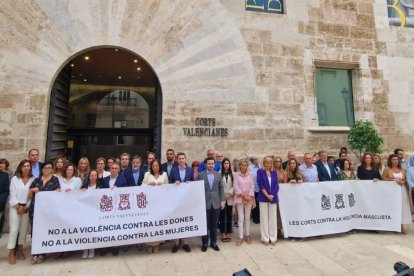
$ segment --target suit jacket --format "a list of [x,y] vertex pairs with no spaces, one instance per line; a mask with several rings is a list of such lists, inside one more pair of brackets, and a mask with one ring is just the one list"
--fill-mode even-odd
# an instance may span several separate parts
[[276,171],[272,170],[270,175],[271,179],[270,184],[265,170],[260,168],[257,172],[257,182],[259,187],[259,191],[257,199],[258,202],[270,202],[263,192],[261,191],[264,189],[266,190],[267,194],[272,195],[274,196],[272,202],[270,203],[278,203],[278,193],[279,187],[278,180],[278,176]]
[[186,166],[185,172],[185,176],[183,181],[181,179],[179,171],[179,167],[178,166],[172,168],[169,176],[169,182],[171,183],[175,183],[176,181],[185,182],[194,180],[193,175],[193,171],[190,167]]
[[207,175],[207,171],[204,171],[199,174],[199,176],[198,180],[204,180],[205,191],[206,205],[206,209],[208,210],[212,208],[215,209],[220,209],[222,201],[223,202],[225,202],[223,185],[222,184],[222,177],[220,172],[218,172],[214,171],[214,179],[212,189],[210,189],[210,187]]
[[318,161],[314,163],[317,168],[319,181],[334,181],[338,180],[336,174],[335,168],[328,162],[328,166],[330,171],[330,177],[329,174],[321,160],[318,160]]
[[8,173],[4,172],[0,172],[0,212],[4,212],[5,210],[6,203],[10,192],[10,181]]
[[138,180],[136,183],[133,174],[132,169],[126,170],[123,174],[127,181],[127,186],[141,186],[146,171],[145,170],[143,167],[140,167],[139,170],[139,175]]
[[[166,172],[168,175],[169,177],[167,166],[168,168],[168,163],[166,162],[162,164],[161,163],[161,167],[162,171]],[[179,162],[175,161],[174,162],[171,170],[176,167],[178,167],[178,163]]]
[[[126,179],[123,175],[119,174],[118,175],[115,182],[114,186],[119,187],[125,187],[129,185],[127,185],[127,181]],[[106,176],[108,177],[103,178],[102,183],[102,188],[110,188],[109,183],[111,176]]]

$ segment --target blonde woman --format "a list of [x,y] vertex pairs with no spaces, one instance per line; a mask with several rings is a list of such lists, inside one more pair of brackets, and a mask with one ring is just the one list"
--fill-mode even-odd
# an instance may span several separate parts
[[260,207],[260,219],[261,239],[263,244],[267,246],[269,242],[273,245],[276,245],[277,237],[277,214],[278,192],[279,189],[278,178],[276,171],[272,169],[272,159],[268,156],[263,159],[263,169],[259,169],[257,173],[257,180],[259,187],[259,192],[258,199]]
[[87,180],[90,170],[90,164],[88,158],[85,157],[81,157],[78,163],[77,172],[77,176],[81,179],[82,183],[83,184],[87,183],[88,179]]
[[235,173],[234,178],[234,194],[235,192],[234,204],[236,207],[238,219],[238,239],[235,245],[240,246],[243,242],[244,235],[247,244],[252,244],[252,241],[250,237],[250,217],[251,211],[255,204],[254,197],[254,180],[252,175],[248,169],[248,160],[242,160],[239,165],[239,172]]
[[274,157],[273,160],[273,166],[275,171],[276,171],[278,178],[278,183],[284,183],[285,176],[286,172],[282,167],[282,158],[280,157]]

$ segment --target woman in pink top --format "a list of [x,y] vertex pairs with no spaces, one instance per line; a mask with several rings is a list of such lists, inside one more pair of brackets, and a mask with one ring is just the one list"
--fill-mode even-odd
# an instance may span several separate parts
[[239,172],[234,174],[234,191],[235,195],[234,200],[234,204],[236,207],[238,218],[238,232],[239,238],[236,244],[239,247],[243,242],[244,234],[246,237],[246,242],[249,244],[253,243],[250,237],[250,219],[251,209],[256,206],[253,206],[254,202],[254,181],[253,176],[249,173],[248,168],[248,160],[242,160],[239,165]]

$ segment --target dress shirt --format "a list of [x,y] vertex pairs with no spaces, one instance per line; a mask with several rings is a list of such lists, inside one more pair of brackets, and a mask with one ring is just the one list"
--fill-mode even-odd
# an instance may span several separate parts
[[214,180],[214,172],[211,172],[207,171],[207,175],[210,188],[211,189],[213,188]]
[[114,178],[110,177],[109,183],[109,187],[112,188],[114,187],[117,177]]
[[299,168],[302,174],[303,180],[303,182],[317,182],[318,180],[318,172],[317,167],[313,164],[312,164],[309,166],[308,166],[304,163],[300,165]]
[[139,168],[136,170],[132,169],[133,179],[134,177],[134,183],[137,183],[140,175],[140,168]]
[[257,183],[257,171],[261,168],[260,165],[254,166],[255,165],[250,165],[249,168],[249,172],[251,173],[254,180],[254,189],[257,194],[259,191],[259,187]]
[[406,176],[407,180],[407,185],[408,183],[409,188],[414,189],[414,167],[410,167],[407,172]]
[[322,163],[326,169],[328,173],[330,178],[332,179],[332,177],[328,162],[324,163],[323,161]]
[[179,167],[179,173],[181,181],[182,183],[185,178],[186,171],[186,167],[184,166],[183,168]]
[[11,181],[10,186],[10,197],[9,202],[10,206],[14,206],[19,203],[22,204],[27,204],[28,200],[29,189],[32,183],[36,178],[35,176],[32,176],[25,185],[23,182],[22,178],[18,178],[17,176],[14,176]]
[[69,189],[72,190],[78,190],[81,188],[82,184],[82,182],[80,178],[78,177],[72,177],[71,179],[67,180],[68,179],[61,177],[63,178],[59,178],[59,180],[60,186],[62,191],[65,191]]
[[170,175],[171,170],[174,164],[174,160],[172,163],[168,163],[167,161],[167,174]]
[[32,175],[36,176],[34,177],[39,177],[40,175],[40,171],[39,162],[34,163],[36,164],[32,164]]

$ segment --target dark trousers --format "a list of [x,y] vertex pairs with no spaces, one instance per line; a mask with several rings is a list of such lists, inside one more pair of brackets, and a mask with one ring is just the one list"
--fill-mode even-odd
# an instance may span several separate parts
[[215,244],[217,241],[217,225],[220,212],[220,209],[215,209],[211,207],[209,210],[206,210],[207,227],[207,234],[204,236],[202,236],[202,241],[203,245],[208,245],[209,239],[210,236],[210,244]]
[[1,217],[0,218],[0,233],[2,233],[5,221],[5,211],[6,211],[5,209]]
[[259,203],[257,199],[258,197],[258,193],[255,192],[255,198],[256,206],[253,210],[252,208],[252,219],[255,224],[259,224],[260,222],[260,214]]
[[233,206],[231,205],[227,205],[227,201],[225,207],[223,210],[220,210],[219,227],[221,233],[232,233],[232,214]]

